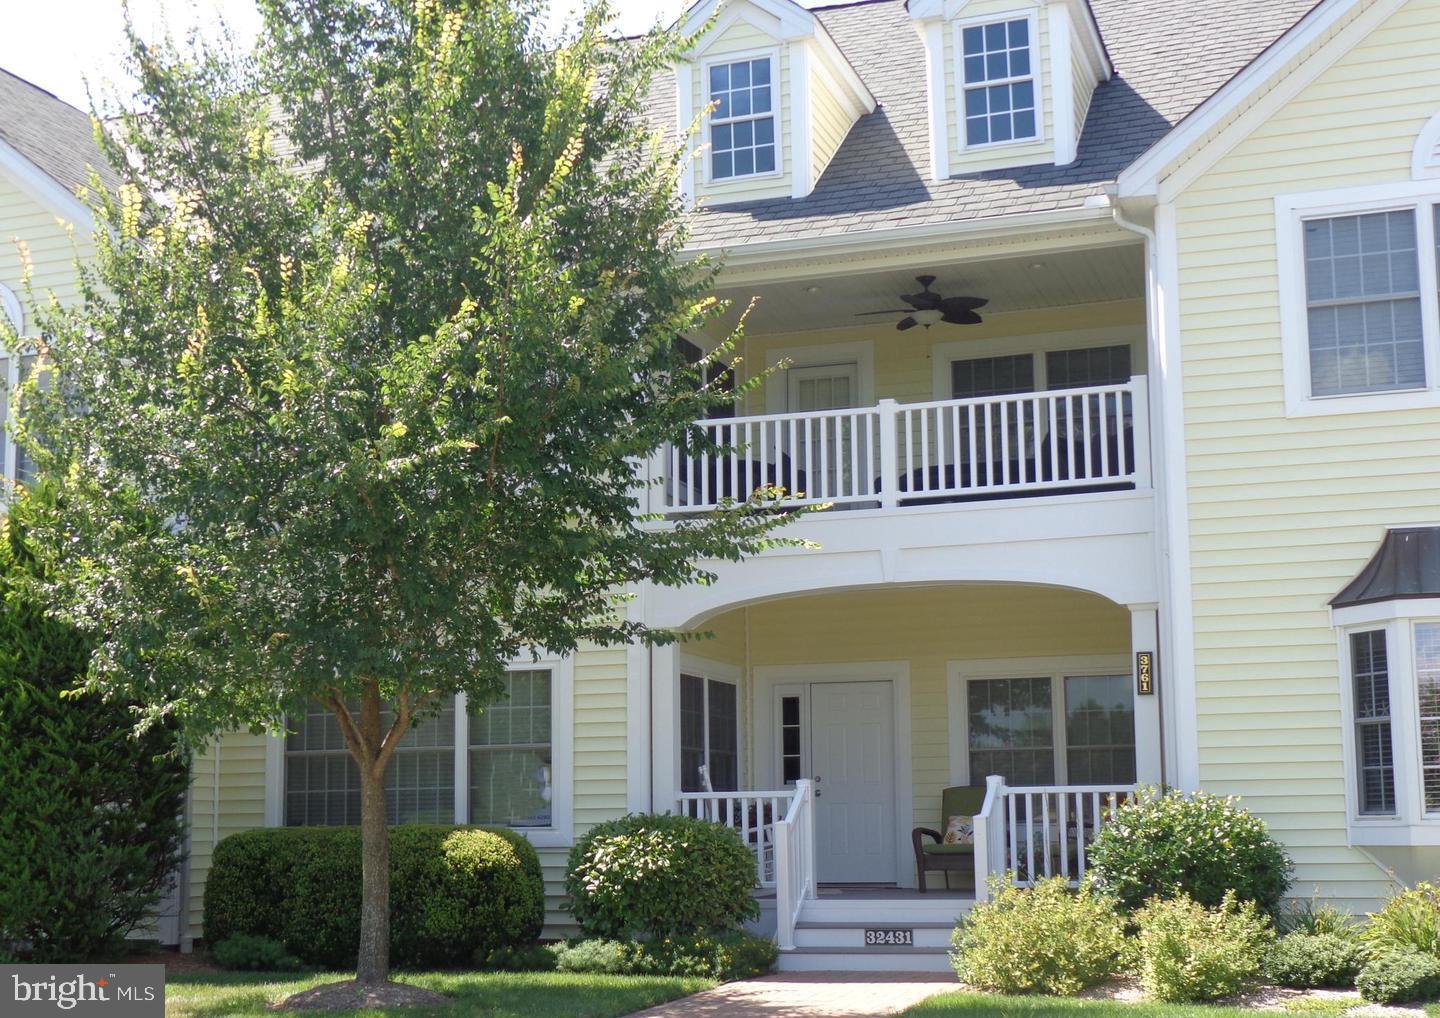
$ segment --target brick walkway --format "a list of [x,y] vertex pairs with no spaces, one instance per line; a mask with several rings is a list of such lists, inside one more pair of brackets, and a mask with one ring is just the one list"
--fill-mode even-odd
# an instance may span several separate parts
[[761,979],[735,982],[638,1013],[632,1018],[822,1018],[839,1018],[894,1015],[933,995],[958,988],[955,978],[944,974],[863,972],[859,973],[792,972],[768,976]]

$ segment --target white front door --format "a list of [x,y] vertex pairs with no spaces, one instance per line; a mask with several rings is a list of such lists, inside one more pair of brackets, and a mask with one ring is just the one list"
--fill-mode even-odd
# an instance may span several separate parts
[[875,882],[893,883],[896,876],[896,835],[893,683],[889,681],[818,682],[810,685],[811,751],[816,794],[816,850],[819,881],[830,883]]

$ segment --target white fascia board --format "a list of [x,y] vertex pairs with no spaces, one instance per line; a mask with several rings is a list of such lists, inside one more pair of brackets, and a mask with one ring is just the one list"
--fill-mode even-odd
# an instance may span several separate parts
[[[951,20],[961,15],[968,4],[970,0],[911,0],[907,5],[907,11],[912,19],[920,20],[939,19]],[[1018,6],[1029,6],[1038,7],[1043,5],[1043,0],[1019,0]]]
[[94,230],[93,216],[88,206],[38,166],[6,142],[0,139],[0,169],[18,188],[61,219],[88,233]]
[[686,249],[684,256],[691,259],[708,256],[722,259],[725,268],[737,268],[790,257],[829,256],[853,253],[880,253],[926,243],[981,236],[993,239],[1024,236],[1039,230],[1113,223],[1113,214],[1108,203],[1085,207],[938,223],[914,227],[883,228],[817,237],[789,238],[730,246],[723,245]]
[[[1295,60],[1321,43],[1363,0],[1322,0],[1309,13],[1201,104],[1122,172],[1118,179],[1118,192],[1122,198],[1158,195],[1161,178],[1167,169],[1196,147],[1192,160],[1200,160],[1205,150],[1213,145],[1223,145],[1223,138],[1207,139],[1243,109]],[[1367,15],[1380,10],[1382,19],[1403,5],[1404,0],[1379,0]],[[1344,36],[1359,36],[1364,33],[1357,26],[1351,26]],[[1345,38],[1344,49],[1348,49],[1357,39]],[[1273,90],[1266,99],[1277,94]]]
[[846,91],[849,104],[857,109],[856,116],[873,112],[877,104],[875,98],[823,25],[816,20],[814,38],[819,54]]
[[779,41],[785,41],[812,36],[818,23],[813,14],[789,0],[722,0],[718,3],[702,2],[693,7],[681,25],[681,35],[692,36],[702,31],[714,12],[719,11],[715,24],[695,48],[694,54],[703,53],[729,26],[739,20],[744,20]]
[[792,165],[791,197],[799,200],[809,195],[813,188],[813,155],[814,151],[812,113],[812,63],[814,54],[810,40],[793,42],[790,47],[790,65],[791,81],[789,118],[790,118]]

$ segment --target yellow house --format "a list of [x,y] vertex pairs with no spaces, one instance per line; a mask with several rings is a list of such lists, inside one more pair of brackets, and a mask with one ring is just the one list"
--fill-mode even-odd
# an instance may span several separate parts
[[[993,873],[1081,875],[1086,846],[1112,804],[1146,783],[1240,795],[1283,841],[1296,863],[1294,893],[1365,911],[1394,888],[1440,870],[1440,296],[1440,0],[1217,0],[1205,4],[1067,0],[864,0],[832,5],[763,0],[700,0],[684,26],[703,35],[651,97],[657,132],[700,126],[684,180],[694,251],[723,257],[720,295],[753,310],[736,372],[774,371],[747,403],[703,425],[731,452],[711,457],[664,450],[652,461],[640,509],[678,519],[769,482],[827,510],[799,518],[787,531],[814,544],[715,566],[716,583],[679,590],[634,590],[635,617],[699,637],[674,648],[587,649],[570,658],[516,664],[509,697],[473,718],[462,701],[401,748],[392,777],[392,820],[510,824],[532,838],[545,867],[552,934],[566,930],[561,891],[567,850],[593,823],[634,811],[682,811],[734,824],[758,853],[765,926],[780,940],[782,968],[943,968],[949,929]],[[182,943],[199,936],[204,877],[216,841],[252,826],[355,822],[359,795],[338,735],[318,713],[280,739],[234,734],[195,760]],[[50,211],[0,161],[0,226],[52,230]],[[975,830],[958,868],[916,854],[949,826],[943,793]],[[718,334],[685,337],[699,355]],[[903,933],[874,944],[877,926]]]

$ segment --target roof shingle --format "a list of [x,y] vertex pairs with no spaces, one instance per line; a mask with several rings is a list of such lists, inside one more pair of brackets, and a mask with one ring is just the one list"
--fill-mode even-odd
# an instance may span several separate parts
[[[904,226],[915,226],[1083,206],[1128,165],[1313,8],[1314,0],[1090,0],[1115,69],[1115,77],[1097,87],[1080,137],[1077,162],[1063,168],[1048,164],[956,176],[937,182],[930,178],[925,52],[902,0],[862,0],[813,11],[878,100],[877,109],[857,121],[809,196],[702,207],[691,215],[689,245],[704,248]],[[657,122],[674,135],[674,83],[658,83],[650,105]]]
[[88,184],[90,168],[95,168],[107,186],[114,186],[118,180],[106,162],[94,140],[90,116],[30,82],[0,68],[0,138],[72,194],[80,187]]

